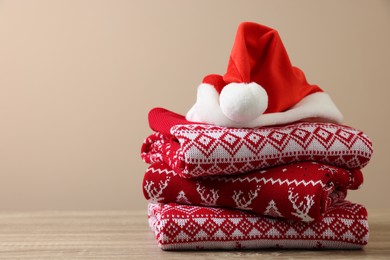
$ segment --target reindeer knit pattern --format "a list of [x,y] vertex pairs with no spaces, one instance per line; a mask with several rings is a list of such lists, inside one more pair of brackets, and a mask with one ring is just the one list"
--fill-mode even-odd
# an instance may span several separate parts
[[156,237],[159,247],[165,250],[191,250],[214,249],[243,249],[276,248],[337,249],[357,249],[368,243],[368,232],[367,211],[363,206],[344,201],[331,206],[321,221],[307,223],[282,219],[272,218],[252,214],[242,211],[220,208],[180,205],[172,203],[166,204],[149,204],[148,211],[149,224]]
[[182,204],[213,206],[220,206],[251,211],[259,214],[308,222],[322,219],[329,206],[336,202],[345,198],[348,189],[357,189],[363,182],[362,172],[358,170],[348,170],[311,162],[301,162],[238,175],[226,176],[210,176],[193,179],[182,178],[164,163],[156,163],[150,166],[144,175],[143,188],[145,198],[153,202],[166,203],[174,202]]
[[[169,134],[166,134],[165,124],[161,124],[162,118],[158,116],[159,120],[150,120],[151,128],[163,131],[152,134],[145,140],[141,150],[141,156],[146,163],[165,162],[182,177],[190,178],[211,175],[225,175],[245,173],[254,170],[303,161],[314,161],[350,169],[362,169],[369,161],[373,152],[371,140],[361,131],[345,126],[328,123],[299,123],[283,126],[248,129],[230,128],[201,124],[187,124],[173,125],[169,130]],[[174,117],[165,111],[164,116]],[[184,122],[175,118],[170,121]]]
[[338,249],[360,249],[368,242],[368,231],[367,210],[362,206],[345,200],[348,190],[358,189],[363,184],[363,175],[361,170],[370,160],[373,152],[371,140],[362,132],[347,126],[328,123],[303,122],[280,126],[256,128],[228,128],[187,121],[183,116],[161,108],[156,108],[149,112],[149,124],[154,133],[145,139],[141,149],[141,158],[150,165],[145,174],[142,185],[144,195],[148,202],[148,217],[150,227],[154,233],[159,247],[164,250],[248,249],[271,248]]

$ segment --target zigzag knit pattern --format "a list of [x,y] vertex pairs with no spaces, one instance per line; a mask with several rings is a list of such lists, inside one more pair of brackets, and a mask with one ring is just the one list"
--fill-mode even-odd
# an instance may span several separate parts
[[369,161],[373,152],[371,140],[361,131],[345,126],[328,123],[309,123],[305,122],[285,126],[249,129],[227,128],[209,125],[194,124],[178,125],[171,127],[169,136],[158,132],[151,135],[145,140],[141,150],[141,156],[146,163],[165,162],[181,176],[189,178],[210,175],[221,175],[238,174],[260,169],[297,162],[308,161],[314,161],[349,169],[362,169]]

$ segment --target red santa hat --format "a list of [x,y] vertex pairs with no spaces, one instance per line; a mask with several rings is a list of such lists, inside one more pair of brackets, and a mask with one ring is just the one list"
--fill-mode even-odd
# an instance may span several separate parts
[[244,22],[239,25],[229,61],[227,71],[224,76],[213,74],[206,76],[198,89],[197,100],[186,116],[187,120],[212,124],[229,127],[254,127],[284,124],[302,120],[313,120],[338,123],[342,122],[342,115],[328,95],[320,88],[307,82],[304,74],[299,68],[292,66],[285,48],[277,32],[273,29],[256,23]]

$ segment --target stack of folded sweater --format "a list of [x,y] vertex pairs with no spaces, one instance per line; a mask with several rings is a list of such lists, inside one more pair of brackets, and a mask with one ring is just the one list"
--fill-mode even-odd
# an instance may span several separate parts
[[[154,132],[144,142],[141,151],[142,159],[150,165],[144,176],[143,187],[145,198],[149,200],[148,211],[149,223],[161,248],[165,250],[196,249],[287,248],[340,248],[347,249],[360,248],[368,242],[367,210],[362,206],[345,200],[348,189],[357,189],[363,182],[362,169],[370,160],[372,153],[372,143],[364,133],[348,126],[341,125],[341,115],[329,97],[316,86],[308,84],[300,70],[292,66],[276,32],[268,27],[252,23],[242,23],[239,28],[227,71],[224,76],[208,75],[198,90],[198,101],[185,117],[162,108],[155,108],[149,112],[149,125]],[[251,99],[264,101],[263,90],[266,94],[266,110],[254,116],[259,108]],[[287,89],[288,95],[280,95],[280,85]],[[229,93],[231,85],[239,93]],[[241,79],[233,79],[239,71]],[[257,93],[253,86],[263,89]],[[248,77],[244,72],[249,68]]]

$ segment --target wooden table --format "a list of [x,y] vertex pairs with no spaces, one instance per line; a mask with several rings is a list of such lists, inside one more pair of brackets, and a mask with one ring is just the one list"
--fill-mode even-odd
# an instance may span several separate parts
[[118,259],[183,259],[187,257],[193,259],[232,259],[244,257],[248,259],[274,259],[277,255],[279,259],[289,259],[293,258],[316,259],[390,259],[390,209],[385,210],[369,210],[370,238],[369,243],[364,250],[350,251],[339,250],[335,251],[281,250],[235,251],[170,252],[164,252],[158,248],[152,233],[149,229],[145,212],[115,211],[71,212],[67,211],[59,212],[4,212],[0,213],[0,259]]

